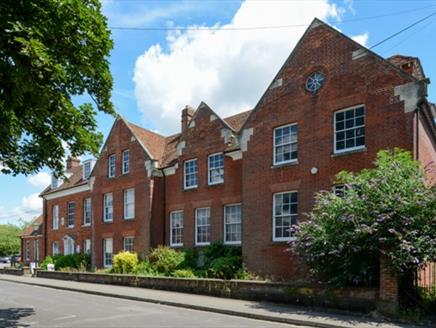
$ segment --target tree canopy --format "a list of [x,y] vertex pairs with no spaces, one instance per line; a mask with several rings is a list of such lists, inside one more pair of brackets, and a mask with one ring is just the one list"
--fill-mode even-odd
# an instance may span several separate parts
[[3,173],[22,174],[31,174],[46,165],[58,174],[62,175],[63,167],[62,159],[67,145],[73,157],[88,152],[96,154],[102,141],[102,134],[97,132],[96,111],[89,102],[75,107],[72,97],[82,95],[89,96],[99,111],[114,115],[114,110],[111,102],[112,78],[109,68],[108,56],[113,46],[106,19],[101,12],[101,6],[98,0],[2,0],[0,4],[0,166]]
[[19,254],[21,246],[20,245],[20,240],[19,235],[22,230],[18,227],[13,225],[7,224],[2,224],[0,227],[0,256],[13,255]]
[[425,185],[423,171],[409,152],[396,149],[392,151],[379,151],[374,169],[367,169],[357,173],[341,172],[337,177],[338,182],[345,184],[345,193],[340,197],[331,192],[321,192],[316,197],[316,203],[307,221],[296,228],[296,240],[293,246],[294,251],[303,257],[314,276],[323,281],[341,285],[373,285],[377,283],[379,271],[379,259],[382,254],[389,259],[393,270],[399,274],[413,270],[436,258],[436,189]]

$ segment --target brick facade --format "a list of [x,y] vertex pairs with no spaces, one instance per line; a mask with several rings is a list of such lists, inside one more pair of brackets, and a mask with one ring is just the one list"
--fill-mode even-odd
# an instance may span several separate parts
[[[426,100],[426,80],[418,60],[412,57],[396,56],[390,62],[363,48],[358,44],[316,19],[309,28],[253,110],[222,119],[203,102],[195,111],[187,106],[182,112],[181,133],[165,137],[131,124],[119,117],[115,122],[89,179],[85,181],[73,177],[70,187],[81,191],[65,196],[65,186],[44,191],[47,228],[47,245],[69,234],[79,243],[91,237],[93,262],[96,267],[103,267],[103,239],[113,239],[113,255],[122,250],[124,237],[134,237],[134,250],[144,256],[151,247],[163,244],[171,245],[171,212],[183,211],[183,229],[176,230],[182,235],[177,241],[177,246],[202,248],[206,243],[196,243],[196,231],[200,234],[207,230],[196,227],[196,209],[208,208],[210,215],[208,241],[225,241],[225,205],[241,204],[241,230],[244,261],[249,270],[265,275],[297,277],[305,272],[298,259],[285,252],[289,238],[274,238],[274,194],[292,191],[296,221],[302,221],[313,206],[315,193],[321,190],[331,190],[335,176],[341,170],[357,171],[371,167],[378,151],[397,147],[412,151],[425,167],[431,167],[436,159],[435,107]],[[354,107],[364,108],[365,141],[363,147],[354,147],[352,152],[335,152],[335,112]],[[83,214],[83,198],[92,198],[92,227],[83,227],[78,224],[72,229],[61,227],[55,232],[50,229],[53,204],[59,204],[60,215],[66,215],[66,203],[76,201],[77,222],[81,222]],[[284,165],[274,165],[274,129],[288,124],[297,125],[295,141],[298,149],[295,158]],[[209,155],[217,154],[217,163],[223,163],[223,182],[210,183],[209,176],[220,171],[209,173]],[[124,220],[124,191],[134,188],[134,219]],[[323,72],[325,79],[323,86],[315,93],[306,90],[306,80],[314,72]],[[185,184],[185,165],[194,158],[197,164],[190,168],[196,172],[196,186],[188,189]],[[113,217],[111,222],[104,222],[104,195],[109,193],[113,196]],[[124,150],[129,150],[130,170],[125,175],[122,171],[122,158]],[[108,176],[108,159],[114,154],[115,169],[113,178]],[[429,182],[434,176],[434,171],[429,171]],[[74,177],[80,174],[77,168]]]

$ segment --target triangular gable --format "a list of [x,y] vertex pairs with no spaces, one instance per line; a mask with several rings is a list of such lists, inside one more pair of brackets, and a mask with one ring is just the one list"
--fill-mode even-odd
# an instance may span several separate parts
[[326,23],[317,18],[316,17],[308,27],[294,48],[268,86],[256,104],[254,108],[245,122],[241,128],[242,132],[251,119],[251,118],[257,111],[264,98],[282,74],[295,55],[298,53],[299,49],[305,40],[307,36],[311,31],[313,29],[319,26],[323,26],[327,28],[341,37],[354,44],[359,49],[361,54],[371,55],[384,64],[388,66],[405,78],[410,80],[410,82],[418,82],[419,80],[409,74],[405,72],[395,65],[379,55],[355,41]]
[[[114,129],[117,124],[117,123],[122,122],[130,132],[135,139],[136,139],[146,155],[151,159],[153,160],[157,160],[160,158],[156,158],[153,155],[144,143],[142,139],[137,134],[139,133],[135,133],[130,125],[130,123],[125,120],[121,115],[117,115],[117,117],[112,125],[112,126],[108,135],[100,151],[97,161],[98,162],[101,157],[103,152],[107,145],[108,141],[111,137]],[[97,163],[95,164],[91,172],[90,176],[93,176],[94,171],[97,167]],[[150,132],[149,130],[143,129],[144,130]]]
[[182,131],[181,136],[180,134],[179,141],[184,139],[183,138],[189,128],[193,128],[191,124],[195,124],[195,120],[201,111],[206,110],[210,111],[221,123],[224,127],[229,129],[234,132],[238,132],[223,119],[209,106],[203,101],[201,101],[201,102],[194,113],[186,131]]

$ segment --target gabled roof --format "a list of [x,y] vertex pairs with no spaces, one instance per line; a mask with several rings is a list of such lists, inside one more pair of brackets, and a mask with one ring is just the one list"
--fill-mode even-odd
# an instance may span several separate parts
[[79,165],[77,166],[72,168],[66,171],[67,178],[56,188],[52,188],[51,185],[44,189],[40,196],[43,196],[51,193],[56,192],[67,189],[86,184],[89,181],[83,179],[83,175],[82,171],[83,169],[83,165]]
[[253,110],[248,110],[243,112],[242,112],[226,118],[224,118],[224,120],[228,125],[232,127],[234,131],[239,132],[241,128],[249,116],[252,111]]
[[[23,231],[20,235],[22,238],[25,237],[30,237],[39,236],[43,234],[43,217],[44,216],[40,215],[32,221],[28,225]],[[35,225],[39,225],[38,226],[35,230]]]
[[134,135],[142,145],[142,146],[146,148],[147,152],[151,155],[152,159],[159,160],[161,159],[164,153],[166,142],[166,138],[161,135],[141,127],[129,122],[127,124]]
[[397,67],[405,71],[403,66],[412,62],[415,67],[412,68],[411,75],[420,80],[426,79],[423,68],[420,61],[418,57],[406,56],[398,54],[387,58],[388,61]]
[[412,75],[409,74],[400,68],[396,66],[388,60],[382,57],[376,53],[365,47],[326,23],[317,18],[315,18],[308,27],[292,51],[270,83],[258,101],[241,128],[241,131],[245,126],[250,118],[257,110],[270,89],[275,82],[277,78],[279,78],[283,72],[287,65],[292,59],[296,55],[307,36],[311,30],[319,26],[323,26],[327,28],[334,33],[343,38],[354,44],[357,48],[381,61],[389,66],[397,72],[404,77],[408,78],[412,83],[412,81],[417,83],[418,79]]

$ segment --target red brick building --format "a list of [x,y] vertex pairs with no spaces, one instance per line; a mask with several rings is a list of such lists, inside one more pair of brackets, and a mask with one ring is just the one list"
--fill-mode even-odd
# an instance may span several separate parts
[[[312,208],[316,191],[333,189],[336,175],[341,170],[358,171],[372,166],[378,150],[398,147],[412,151],[425,168],[431,167],[436,159],[436,107],[426,100],[428,81],[418,58],[401,56],[384,59],[319,20],[314,20],[256,105],[254,109],[223,119],[203,102],[195,111],[189,106],[182,110],[181,133],[165,137],[117,118],[89,178],[81,175],[82,165],[71,168],[72,178],[56,188],[42,193],[45,199],[46,245],[68,236],[75,240],[75,246],[91,239],[93,262],[97,267],[110,266],[112,255],[125,248],[144,255],[151,248],[163,243],[175,247],[195,247],[201,249],[213,241],[242,246],[244,260],[249,270],[266,275],[297,276],[301,268],[298,259],[290,259],[290,253],[284,252],[292,236],[289,227],[305,219],[303,214]],[[53,206],[59,204],[60,217],[68,215],[68,204],[75,201],[78,213],[85,215],[83,204],[89,197],[92,204],[92,227],[76,225],[72,228],[49,229],[53,219]],[[436,178],[436,171],[428,170],[429,184]],[[76,246],[76,251],[85,249]]]
[[32,262],[38,262],[42,260],[44,256],[44,244],[43,221],[43,216],[41,215],[34,219],[24,230],[20,235],[21,241],[21,256],[22,262],[28,265]]
[[40,195],[43,199],[43,211],[45,219],[44,232],[45,232],[44,245],[46,255],[68,254],[79,253],[91,253],[91,245],[92,233],[91,229],[92,215],[92,208],[91,189],[92,181],[90,174],[93,165],[93,161],[87,161],[81,164],[79,160],[71,157],[67,159],[65,176],[65,182],[52,177],[52,183]]

